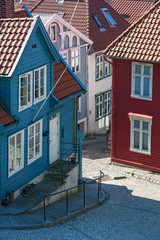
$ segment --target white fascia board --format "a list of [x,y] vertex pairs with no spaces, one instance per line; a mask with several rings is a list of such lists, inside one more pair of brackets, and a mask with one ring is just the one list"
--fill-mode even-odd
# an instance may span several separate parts
[[[54,21],[52,20],[60,22],[62,24],[67,28],[69,29],[77,35],[86,42],[91,45],[93,44],[93,41],[91,40],[83,34],[78,30],[75,28],[70,24],[62,18],[57,15],[59,14],[54,14],[52,18],[45,24],[45,27],[47,27]],[[41,16],[40,14],[39,16]]]
[[38,18],[37,16],[36,18],[32,18],[34,19],[30,28],[24,42],[23,43],[23,44],[17,57],[13,65],[11,70],[10,71],[8,75],[8,77],[11,77],[20,59],[26,46],[29,39],[36,23]]

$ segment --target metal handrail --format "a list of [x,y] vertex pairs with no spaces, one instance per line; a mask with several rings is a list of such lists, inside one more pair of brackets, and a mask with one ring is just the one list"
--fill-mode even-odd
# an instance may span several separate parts
[[[45,199],[48,197],[54,196],[59,194],[67,192],[66,193],[66,213],[68,213],[68,207],[69,203],[68,198],[68,193],[69,191],[79,187],[79,186],[83,185],[83,204],[84,208],[86,204],[85,188],[86,184],[89,184],[93,181],[88,181],[90,182],[85,182],[81,183],[76,186],[69,188],[68,189],[57,192],[58,193],[47,194],[43,196],[42,195],[43,201],[44,217],[44,221],[46,221],[46,208]],[[101,188],[101,181],[104,176],[104,174],[100,169],[99,173],[100,171],[100,177],[99,177],[93,180],[98,181],[98,201],[99,199]]]

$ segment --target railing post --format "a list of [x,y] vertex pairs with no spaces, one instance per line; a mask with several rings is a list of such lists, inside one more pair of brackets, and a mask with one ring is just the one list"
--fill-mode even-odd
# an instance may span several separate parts
[[68,206],[68,189],[66,192],[66,213],[68,214],[69,211]]
[[99,199],[99,178],[98,180],[98,201]]
[[45,202],[45,198],[43,199],[44,207],[44,221],[46,221],[46,209]]
[[83,183],[83,206],[84,208],[86,204],[85,201],[85,183]]
[[101,177],[102,179],[101,170],[100,172],[100,192],[101,190]]

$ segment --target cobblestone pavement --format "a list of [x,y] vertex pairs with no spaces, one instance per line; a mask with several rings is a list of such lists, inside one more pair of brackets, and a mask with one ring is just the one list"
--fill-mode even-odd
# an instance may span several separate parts
[[92,150],[97,157],[96,161],[94,157],[87,158],[88,155],[87,150],[87,144],[85,141],[85,150],[83,156],[83,167],[84,177],[89,178],[98,176],[98,170],[102,169],[106,175],[102,184],[102,188],[107,192],[109,199],[101,206],[61,224],[50,228],[31,230],[0,230],[0,239],[6,239],[4,240],[13,239],[19,240],[32,239],[30,240],[38,239],[51,240],[49,239],[58,240],[160,240],[160,186],[146,181],[134,178],[131,176],[127,176],[127,178],[117,180],[113,180],[106,176],[115,174],[112,170],[111,166],[107,165],[108,159],[103,156],[104,150],[102,146],[105,148],[105,141],[102,140],[101,149],[97,149],[92,141]]

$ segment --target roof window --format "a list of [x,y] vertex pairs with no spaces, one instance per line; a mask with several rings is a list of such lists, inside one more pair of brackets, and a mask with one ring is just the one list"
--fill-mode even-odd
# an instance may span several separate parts
[[57,3],[64,3],[65,0],[56,0]]
[[116,22],[112,17],[109,12],[107,8],[101,8],[102,11],[109,24],[114,27],[114,25],[115,27],[117,23]]
[[102,24],[97,15],[95,15],[97,14],[93,15],[93,17],[99,28],[101,32],[105,31],[105,29]]
[[64,13],[62,12],[58,12],[58,16],[62,18],[64,17]]

